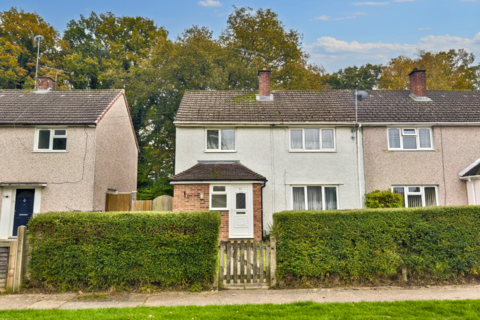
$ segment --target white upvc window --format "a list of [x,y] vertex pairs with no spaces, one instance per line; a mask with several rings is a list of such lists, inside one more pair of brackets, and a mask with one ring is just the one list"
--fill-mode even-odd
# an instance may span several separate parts
[[67,147],[67,128],[36,128],[34,151],[57,152],[62,152],[66,151]]
[[292,210],[333,210],[338,208],[338,186],[318,185],[309,185],[307,186],[292,186]]
[[206,137],[205,139],[206,143],[205,148],[206,152],[236,152],[236,129],[206,129],[205,132]]
[[410,128],[387,128],[388,138],[388,150],[433,150],[432,128]]
[[419,207],[438,206],[438,186],[393,186],[391,191],[402,195],[404,199],[403,205],[407,208],[412,207]]
[[319,128],[290,128],[290,152],[304,152],[335,151],[335,130],[332,128],[328,128],[323,129]]
[[228,210],[229,208],[228,203],[228,193],[229,189],[227,185],[210,185],[210,210]]

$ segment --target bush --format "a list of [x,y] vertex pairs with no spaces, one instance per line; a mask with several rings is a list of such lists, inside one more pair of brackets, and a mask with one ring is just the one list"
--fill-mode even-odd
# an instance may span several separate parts
[[390,190],[380,191],[381,190],[376,190],[366,194],[365,204],[367,208],[399,208],[403,207],[403,196],[399,194],[395,193]]
[[123,288],[134,286],[148,286],[152,284],[163,287],[210,282],[214,276],[217,254],[217,249],[221,219],[218,212],[184,212],[180,213],[144,212],[102,212],[90,213],[66,212],[64,213],[48,213],[35,215],[29,222],[29,238],[31,246],[29,269],[32,286],[62,290],[74,290],[82,288],[105,289],[110,287]]
[[274,214],[274,234],[277,239],[277,273],[279,277],[314,277],[323,281],[330,277],[334,277],[346,283],[365,279],[370,281],[396,275],[405,267],[412,278],[440,281],[454,279],[458,276],[477,275],[480,270],[480,206],[461,206],[459,207],[437,207],[402,209],[331,211],[287,211]]

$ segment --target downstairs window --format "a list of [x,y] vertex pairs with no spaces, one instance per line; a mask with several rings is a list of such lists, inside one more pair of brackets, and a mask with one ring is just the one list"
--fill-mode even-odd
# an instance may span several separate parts
[[337,205],[338,201],[337,196],[337,186],[292,186],[293,210],[332,210],[337,209]]
[[393,186],[392,189],[394,193],[397,193],[402,195],[404,199],[404,207],[408,208],[411,207],[421,207],[436,206],[438,205],[437,188],[436,186]]

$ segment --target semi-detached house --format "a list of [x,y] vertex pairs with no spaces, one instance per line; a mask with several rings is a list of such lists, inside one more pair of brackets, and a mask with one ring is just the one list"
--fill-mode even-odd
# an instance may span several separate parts
[[354,92],[350,90],[312,91],[270,91],[270,71],[259,71],[259,92],[241,91],[186,91],[176,117],[176,175],[169,179],[174,186],[174,211],[219,210],[222,216],[221,239],[248,238],[260,239],[271,224],[273,213],[285,210],[318,210],[363,208],[365,192],[389,189],[405,196],[404,207],[479,204],[480,197],[480,93],[472,91],[427,91],[425,71],[414,69],[410,74],[411,90],[387,91],[371,91],[368,100],[358,101],[357,118]]

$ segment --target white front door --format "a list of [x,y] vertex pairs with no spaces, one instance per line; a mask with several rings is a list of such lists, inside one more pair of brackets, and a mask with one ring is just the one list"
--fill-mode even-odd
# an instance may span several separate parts
[[249,238],[253,237],[253,212],[252,189],[252,185],[232,185],[231,208],[229,215],[229,238]]

